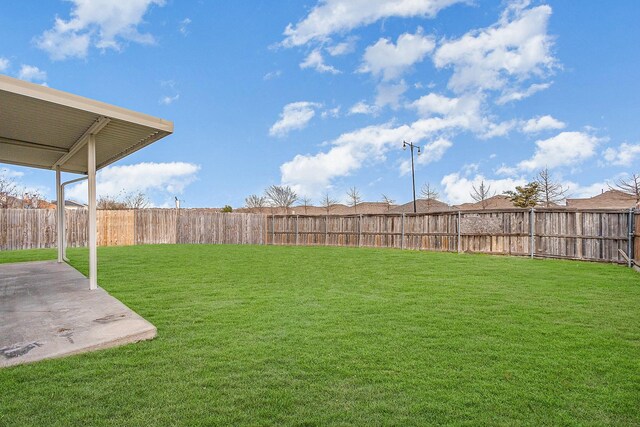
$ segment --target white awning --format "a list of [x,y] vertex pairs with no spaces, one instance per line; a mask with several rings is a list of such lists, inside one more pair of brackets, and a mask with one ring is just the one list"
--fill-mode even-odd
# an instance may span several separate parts
[[100,169],[174,132],[173,123],[169,121],[35,84],[0,75],[0,162],[39,168],[54,169],[59,166],[62,171],[85,174],[88,170],[87,141],[90,134],[95,135],[96,155],[96,169]]

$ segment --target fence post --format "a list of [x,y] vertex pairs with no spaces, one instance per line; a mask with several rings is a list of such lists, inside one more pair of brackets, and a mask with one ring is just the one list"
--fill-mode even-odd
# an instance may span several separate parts
[[627,254],[628,260],[627,258],[628,267],[631,268],[633,263],[632,264],[632,259],[634,259],[633,249],[634,227],[634,217],[635,209],[630,207],[628,215],[628,235]]
[[404,244],[405,226],[405,213],[402,213],[401,226],[401,249],[404,249]]
[[298,222],[299,216],[300,215],[296,215],[295,232],[295,242],[296,246],[298,245],[299,241]]
[[462,211],[458,210],[457,221],[457,249],[459,255],[461,252],[461,212]]
[[328,215],[326,215],[325,218],[325,224],[324,222],[325,228],[325,246],[329,245],[328,244]]
[[362,214],[359,215],[358,232],[358,246],[361,247],[362,233]]
[[275,245],[275,216],[276,215],[272,214],[272,245]]
[[531,207],[530,214],[530,257],[532,258],[534,257],[535,247],[535,209]]

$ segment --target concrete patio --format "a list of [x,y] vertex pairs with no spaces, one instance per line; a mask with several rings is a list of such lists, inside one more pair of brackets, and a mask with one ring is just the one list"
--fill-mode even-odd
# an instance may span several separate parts
[[89,279],[67,264],[54,261],[42,261],[10,264],[0,264],[0,368],[15,365],[113,347],[153,338],[157,335],[155,327],[101,288],[89,290]]

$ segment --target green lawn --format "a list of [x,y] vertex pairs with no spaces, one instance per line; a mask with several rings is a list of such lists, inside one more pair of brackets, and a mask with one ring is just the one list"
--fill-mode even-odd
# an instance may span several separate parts
[[[0,370],[0,425],[383,425],[640,425],[640,275],[620,266],[578,262],[372,249],[186,245],[99,248],[99,284],[158,327],[158,337],[152,341],[88,354]],[[0,262],[54,258],[54,250],[0,253]],[[69,249],[73,266],[87,273],[86,249]]]

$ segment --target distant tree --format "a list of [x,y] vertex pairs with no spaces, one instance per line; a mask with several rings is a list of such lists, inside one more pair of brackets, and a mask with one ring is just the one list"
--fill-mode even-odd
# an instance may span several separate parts
[[535,181],[538,185],[540,192],[540,197],[542,202],[545,207],[549,207],[553,203],[557,203],[565,199],[565,195],[567,191],[561,184],[553,181],[549,173],[548,168],[544,167],[538,174]]
[[349,201],[349,205],[353,207],[356,214],[357,212],[357,206],[362,200],[362,198],[357,188],[355,186],[350,188],[347,192],[348,199]]
[[298,200],[298,196],[292,188],[288,186],[282,186],[272,185],[265,190],[265,196],[271,205],[271,206],[282,209],[286,213],[291,206]]
[[97,203],[97,209],[104,210],[116,210],[127,209],[127,205],[117,197],[109,195],[103,195],[98,198]]
[[145,193],[139,191],[136,193],[130,193],[124,196],[123,202],[127,210],[128,209],[144,209],[149,207],[150,203]]
[[304,213],[307,214],[307,211],[308,207],[312,205],[312,202],[310,198],[306,196],[304,196],[300,199],[304,208]]
[[256,209],[260,210],[265,207],[267,206],[267,200],[265,196],[260,196],[253,194],[245,198],[245,207],[251,209]]
[[337,203],[337,200],[331,198],[327,190],[323,196],[321,200],[320,205],[326,210],[327,216],[330,212],[331,207]]
[[9,176],[6,174],[0,174],[0,208],[4,208],[2,209],[17,207],[15,205],[18,199],[20,192],[18,185],[14,178]]
[[538,182],[534,181],[522,186],[517,186],[514,191],[506,191],[505,194],[508,195],[514,206],[524,208],[534,207],[540,203],[541,191]]
[[43,200],[43,196],[40,192],[36,190],[26,191],[22,194],[21,206],[24,209],[33,209],[44,208],[47,203]]
[[389,211],[391,207],[395,202],[396,201],[383,194],[382,195],[382,202],[386,204],[387,206],[387,211]]
[[233,208],[229,205],[225,205],[221,210],[222,213],[231,213],[233,210]]
[[487,200],[495,195],[495,192],[491,193],[491,185],[485,185],[483,179],[477,189],[475,185],[472,185],[472,191],[470,194],[473,200],[481,204],[482,209],[486,209],[487,204],[488,204]]
[[439,193],[435,189],[435,188],[431,186],[429,182],[422,185],[420,196],[421,199],[426,200],[427,204],[427,211],[429,211],[431,207],[432,201],[437,199],[439,197]]
[[[633,173],[630,178],[626,179],[620,179],[616,180],[615,185],[616,188],[624,193],[632,196],[636,198],[636,203],[640,202],[640,174]],[[613,189],[610,185],[609,188]]]

